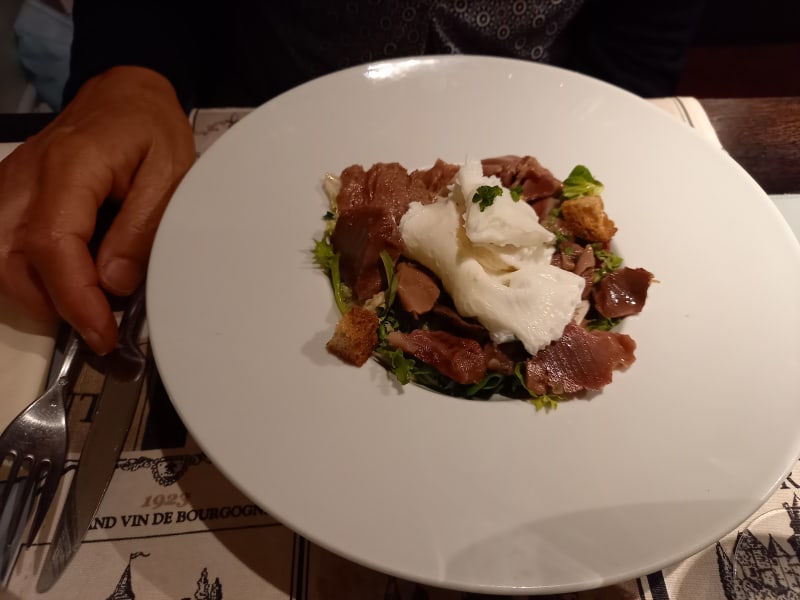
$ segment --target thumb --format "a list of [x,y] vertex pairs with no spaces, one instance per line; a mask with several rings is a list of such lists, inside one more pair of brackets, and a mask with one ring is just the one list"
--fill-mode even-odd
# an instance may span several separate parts
[[101,286],[114,295],[126,296],[133,292],[144,278],[151,249],[159,223],[174,190],[191,163],[177,163],[172,168],[164,165],[167,161],[157,158],[151,153],[145,157],[117,214],[103,239],[98,252],[96,263]]

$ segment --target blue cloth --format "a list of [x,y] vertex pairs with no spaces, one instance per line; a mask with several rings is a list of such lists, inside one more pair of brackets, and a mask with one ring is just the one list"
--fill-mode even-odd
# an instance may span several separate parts
[[61,107],[63,90],[69,75],[70,50],[73,34],[72,20],[69,16],[43,4],[37,0],[24,0],[20,8],[14,27],[17,38],[17,50],[20,62],[28,74],[40,100],[44,102],[55,111],[59,111]]

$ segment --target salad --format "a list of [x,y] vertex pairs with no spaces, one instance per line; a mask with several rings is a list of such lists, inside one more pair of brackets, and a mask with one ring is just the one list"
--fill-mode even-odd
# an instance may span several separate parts
[[473,399],[487,399],[496,395],[529,400],[538,408],[554,408],[562,400],[610,384],[614,371],[628,368],[635,360],[636,342],[628,335],[615,330],[622,320],[642,311],[653,275],[644,268],[628,268],[610,246],[617,228],[604,210],[602,185],[585,166],[578,165],[561,181],[531,156],[508,155],[455,165],[439,160],[430,168],[410,171],[398,163],[377,163],[368,168],[353,164],[338,175],[326,174],[323,185],[330,202],[324,234],[313,246],[314,262],[327,274],[341,318],[326,348],[345,362],[358,366],[375,357],[401,384],[415,383],[445,394]]

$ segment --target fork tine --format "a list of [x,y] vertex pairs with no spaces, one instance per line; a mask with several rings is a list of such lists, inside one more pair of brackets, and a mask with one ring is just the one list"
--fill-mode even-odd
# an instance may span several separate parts
[[6,538],[6,550],[11,550],[17,545],[22,532],[27,524],[27,516],[36,487],[36,480],[33,475],[37,468],[37,464],[32,456],[24,456],[21,462],[31,461],[31,465],[28,476],[25,479],[23,490],[15,502],[11,518],[9,522],[8,529],[9,534]]
[[29,490],[30,484],[30,478],[26,478],[23,491],[18,488],[21,484],[18,477],[23,463],[30,457],[22,456],[15,450],[7,454],[15,456],[2,492],[0,508],[0,521],[4,522],[4,530],[0,532],[2,543],[0,547],[0,583],[6,585],[15,557],[22,531],[18,523],[21,515],[25,514],[29,511],[32,495]]
[[[0,497],[0,516],[2,516],[6,511],[8,500],[21,466],[22,461],[16,451],[10,451],[6,456],[13,456],[14,458],[1,494]],[[4,455],[3,462],[5,462],[5,457]]]
[[[45,480],[40,488],[38,501],[35,513],[28,536],[28,545],[32,544],[44,520],[57,491],[63,469],[64,461],[63,457],[57,458],[42,461],[43,468],[46,468]],[[37,473],[37,480],[42,476]]]
[[59,484],[66,456],[68,434],[66,421],[68,393],[79,376],[84,360],[80,337],[73,330],[68,341],[59,373],[48,389],[24,409],[6,428],[0,436],[0,459],[4,468],[12,456],[6,484],[0,493],[0,586],[4,585],[20,549],[25,531],[29,532],[29,544],[34,540],[51,506]]

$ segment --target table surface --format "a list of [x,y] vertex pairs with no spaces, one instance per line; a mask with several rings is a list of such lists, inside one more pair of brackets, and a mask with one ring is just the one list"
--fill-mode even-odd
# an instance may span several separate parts
[[800,193],[800,171],[797,167],[800,162],[800,97],[782,98],[714,99],[699,99],[709,118],[723,146],[736,161],[761,185],[768,194]]
[[[800,97],[769,97],[765,98],[699,98],[723,146],[729,153],[762,187],[769,194],[800,193],[800,133]],[[0,114],[0,142],[19,142],[36,133],[53,119],[53,114]]]
[[[118,592],[132,586],[140,598],[186,598],[196,588],[194,598],[221,599],[223,587],[228,597],[260,597],[272,599],[321,600],[334,597],[449,600],[476,600],[487,596],[471,596],[419,586],[362,568],[330,553],[286,529],[240,494],[204,456],[171,407],[156,370],[151,369],[137,416],[99,516],[72,566],[47,598],[80,598],[89,585],[98,597],[104,597],[116,586],[113,597],[127,597]],[[700,99],[722,145],[772,197],[793,230],[800,236],[800,171],[794,168],[800,158],[800,98],[764,98],[756,99]],[[638,600],[731,599],[724,587],[736,579],[729,571],[736,531],[716,544],[671,568],[610,587],[562,597],[590,600]],[[74,469],[80,445],[91,422],[90,415],[102,383],[89,369],[73,391],[74,410],[70,413],[71,449],[69,470]],[[16,564],[11,597],[30,597],[47,543],[44,538],[22,550]],[[31,114],[27,115],[0,115],[0,142],[18,142],[36,133],[53,119],[53,115]],[[772,510],[785,520],[787,507],[797,503],[800,516],[800,486],[790,476],[759,514]],[[234,123],[239,115],[222,112],[194,124],[195,132],[213,129],[221,122]],[[185,555],[179,540],[190,541],[193,551]],[[791,590],[800,594],[800,576]],[[759,586],[762,580],[747,582]]]

